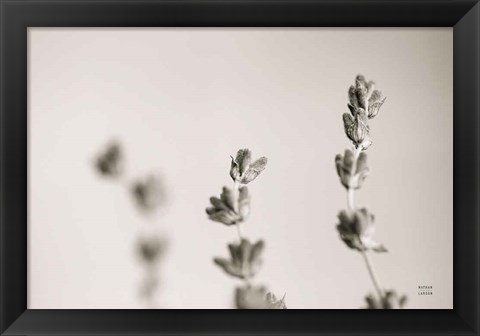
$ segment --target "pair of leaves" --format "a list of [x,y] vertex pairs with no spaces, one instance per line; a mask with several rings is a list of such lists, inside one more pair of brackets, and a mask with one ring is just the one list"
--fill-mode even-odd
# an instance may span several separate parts
[[351,149],[347,149],[342,157],[342,154],[337,154],[335,158],[335,162],[338,175],[343,186],[347,189],[358,189],[362,186],[364,181],[369,173],[369,169],[367,165],[367,154],[362,151],[359,155],[357,159]]
[[369,212],[365,207],[354,211],[347,211],[343,210],[338,214],[339,223],[337,227],[340,237],[348,247],[360,251],[372,250],[376,252],[387,252],[387,249],[381,244],[375,241],[373,237],[375,230],[374,219],[374,215]]
[[250,197],[248,192],[248,188],[246,186],[239,188],[238,196],[234,195],[234,190],[224,186],[220,198],[211,196],[210,200],[211,206],[206,209],[206,211],[210,219],[227,225],[233,225],[243,221],[248,217],[250,210]]
[[262,255],[265,245],[263,240],[260,240],[253,244],[247,239],[241,239],[240,243],[233,243],[228,245],[230,255],[230,259],[222,258],[214,258],[214,262],[228,274],[241,279],[249,279],[255,276],[261,267],[263,263]]
[[265,168],[268,161],[266,157],[262,157],[258,159],[252,163],[251,155],[251,151],[248,149],[240,149],[237,153],[236,158],[231,157],[232,161],[231,162],[230,175],[232,179],[236,182],[243,184],[247,184],[253,181]]
[[152,236],[146,236],[139,239],[137,247],[138,249],[138,253],[142,261],[148,264],[153,264],[157,262],[164,254],[166,250],[167,245],[167,241],[161,236],[154,235]]
[[149,175],[143,179],[139,179],[133,183],[131,190],[133,198],[139,209],[145,212],[151,212],[156,209],[165,200],[165,195],[163,187],[159,178],[154,175]]
[[248,285],[246,286],[237,288],[235,293],[235,297],[236,305],[237,309],[287,309],[285,302],[285,296],[279,300],[273,293],[267,291],[266,287],[262,286],[252,286]]
[[366,309],[399,309],[403,308],[406,304],[407,300],[407,296],[405,295],[400,296],[393,290],[387,290],[383,296],[383,297],[379,298],[371,294],[365,298],[367,305]]

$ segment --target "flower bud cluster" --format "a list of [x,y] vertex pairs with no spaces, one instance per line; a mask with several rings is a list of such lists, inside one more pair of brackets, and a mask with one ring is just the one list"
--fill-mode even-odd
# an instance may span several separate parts
[[405,295],[399,296],[395,290],[389,290],[380,298],[370,294],[365,298],[367,305],[366,309],[399,309],[403,308],[406,304],[407,300],[407,296]]
[[139,179],[132,184],[131,191],[132,195],[137,206],[141,211],[146,213],[150,213],[157,209],[160,204],[164,201],[165,197],[165,193],[160,180],[157,176],[153,175],[149,175],[144,178]]
[[375,83],[371,81],[367,82],[364,76],[358,75],[355,80],[355,84],[350,87],[348,92],[349,102],[348,107],[351,113],[343,113],[343,119],[345,132],[348,138],[352,141],[356,148],[360,147],[366,149],[370,146],[372,142],[370,138],[370,129],[367,121],[376,117],[381,107],[385,101],[386,97],[382,97],[382,93],[378,90],[375,89]]
[[146,263],[146,264],[150,264],[154,265],[158,260],[160,258],[164,255],[166,249],[167,243],[166,239],[164,237],[156,235],[141,237],[138,242],[138,253],[142,261]]
[[95,168],[99,174],[105,177],[113,178],[117,178],[122,175],[124,168],[124,155],[121,145],[116,141],[111,141],[106,147],[98,156],[95,161]]

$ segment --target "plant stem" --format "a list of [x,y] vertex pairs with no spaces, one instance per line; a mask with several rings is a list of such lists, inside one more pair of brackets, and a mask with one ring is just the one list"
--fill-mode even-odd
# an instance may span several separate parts
[[[364,259],[370,276],[376,291],[380,299],[384,298],[383,290],[376,276],[373,264],[368,255],[366,251],[360,251]],[[349,211],[353,212],[356,208],[355,209],[354,192],[355,190],[352,188],[348,188],[347,193],[347,206]],[[362,145],[360,144],[354,151],[354,158],[352,166],[352,178],[356,174],[357,162],[359,156],[362,150]]]
[[353,188],[349,188],[347,191],[347,207],[349,211],[354,211],[355,207],[354,198],[354,190]]
[[[354,194],[355,189],[349,187],[347,191],[347,206],[349,211],[354,211],[355,209]],[[360,144],[355,150],[354,148],[354,156],[352,166],[352,178],[356,173],[357,160],[362,150],[362,148]]]
[[[233,187],[233,191],[234,211],[237,213],[239,213],[238,205],[238,201],[240,184],[238,181],[235,181]],[[239,243],[241,244],[243,239],[242,227],[240,222],[238,222],[234,225],[236,226],[239,239]],[[245,277],[243,280],[246,286],[250,287],[251,286],[250,279],[249,277]],[[242,266],[246,266],[245,264]]]
[[361,253],[365,261],[368,271],[373,283],[378,295],[381,300],[384,296],[383,290],[379,282],[375,273],[375,270],[371,261],[366,251],[361,251]]
[[[237,213],[239,213],[238,205],[239,189],[240,183],[237,181],[235,181],[233,185],[233,193],[234,211]],[[241,225],[238,221],[235,225],[236,226],[239,239],[240,243],[242,241],[243,237],[243,235]]]
[[237,231],[239,238],[240,242],[243,238],[243,235],[241,225],[240,223],[236,223],[235,225],[237,229]]

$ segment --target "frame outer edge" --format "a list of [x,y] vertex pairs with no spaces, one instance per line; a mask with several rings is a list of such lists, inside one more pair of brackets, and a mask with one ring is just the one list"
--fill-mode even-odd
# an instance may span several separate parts
[[475,6],[464,15],[454,26],[454,159],[454,223],[455,228],[453,238],[455,251],[454,258],[454,309],[457,315],[471,328],[474,335],[479,335],[480,329],[479,313],[480,295],[480,273],[479,269],[480,255],[480,207],[479,203],[480,187],[480,98],[480,5],[478,1]]
[[[3,18],[4,8],[4,2],[0,0],[0,78],[0,162],[4,163],[4,124],[3,120],[4,110],[4,92],[3,75],[4,65],[3,67],[4,59],[4,49],[3,45],[5,28],[5,24]],[[3,298],[5,295],[5,267],[4,269],[5,260],[4,239],[5,241],[4,222],[4,188],[3,184],[4,178],[4,169],[0,169],[0,294]],[[7,329],[5,318],[6,312],[6,303],[2,300],[0,303],[0,335]]]
[[475,221],[474,225],[475,229],[476,245],[476,253],[473,259],[477,266],[474,271],[475,283],[474,304],[473,310],[474,318],[473,325],[475,334],[480,336],[480,313],[479,309],[480,301],[480,229],[480,155],[480,2],[478,2],[472,10],[474,15],[475,29],[474,45],[475,49],[474,61],[474,76],[475,82],[474,89],[476,93],[474,97],[474,113],[476,120],[475,129],[476,142],[474,147],[475,153],[475,166],[474,166],[476,186],[475,187],[476,194],[475,201],[476,205],[475,210]]
[[[470,257],[474,262],[478,263],[474,273],[475,279],[474,284],[476,292],[471,294],[474,298],[474,310],[470,312],[475,315],[473,320],[465,319],[473,324],[475,331],[475,335],[478,335],[480,328],[480,322],[478,316],[479,312],[480,288],[480,273],[478,267],[480,248],[480,238],[479,219],[480,211],[478,207],[478,202],[480,189],[479,169],[480,167],[480,113],[479,109],[480,67],[480,63],[479,59],[480,53],[480,5],[477,3],[470,13],[475,19],[475,54],[474,69],[470,68],[474,78],[474,89],[477,93],[475,97],[471,102],[474,106],[474,110],[472,111],[475,130],[473,142],[469,143],[474,147],[467,151],[474,153],[472,160],[473,176],[468,176],[474,178],[472,186],[476,193],[475,197],[469,203],[477,203],[477,207],[474,210],[475,221],[472,238],[477,243],[473,251],[475,255]],[[7,239],[5,236],[5,216],[4,212],[6,199],[5,180],[5,173],[3,167],[6,157],[6,150],[7,142],[5,136],[5,93],[7,90],[4,81],[4,70],[5,72],[4,59],[5,51],[3,47],[6,35],[5,30],[6,24],[4,19],[5,11],[5,2],[0,0],[0,51],[1,55],[0,62],[0,161],[2,165],[0,172],[0,279],[0,295],[4,298],[7,290],[5,282],[6,276],[6,252],[5,243]],[[8,322],[7,313],[7,303],[3,298],[0,303],[0,334],[4,333],[8,327],[7,323],[12,323],[14,319]]]
[[26,256],[27,246],[27,214],[25,210],[27,190],[26,173],[26,165],[27,143],[24,135],[27,128],[26,112],[27,100],[25,87],[26,79],[26,66],[24,70],[21,65],[26,65],[26,43],[22,43],[22,37],[27,31],[21,28],[25,23],[19,12],[15,10],[15,4],[9,1],[0,0],[0,111],[0,332],[1,336],[27,309],[27,260]]

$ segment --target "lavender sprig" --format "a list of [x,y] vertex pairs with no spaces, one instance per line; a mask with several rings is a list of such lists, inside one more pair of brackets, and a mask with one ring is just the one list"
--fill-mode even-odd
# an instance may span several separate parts
[[349,104],[348,102],[349,113],[343,113],[344,132],[353,144],[353,149],[347,149],[343,155],[339,154],[335,156],[335,164],[340,181],[347,191],[347,210],[341,210],[338,216],[339,222],[337,227],[340,237],[348,247],[361,253],[378,296],[369,295],[366,299],[368,305],[367,308],[376,309],[402,308],[406,301],[406,296],[399,297],[393,290],[385,291],[378,279],[372,262],[369,257],[369,252],[387,252],[386,247],[373,238],[375,230],[374,215],[366,208],[359,209],[355,204],[355,191],[361,188],[369,173],[366,151],[372,144],[369,121],[377,116],[381,107],[386,99],[375,87],[375,83],[371,81],[367,82],[364,76],[358,75],[355,80],[355,84],[348,89]]
[[230,173],[233,183],[233,188],[223,187],[221,197],[210,197],[211,206],[205,209],[210,220],[229,226],[236,226],[238,235],[238,243],[227,244],[230,254],[230,258],[214,258],[214,263],[222,269],[226,274],[240,279],[244,282],[243,286],[236,288],[235,295],[236,308],[241,309],[287,309],[283,298],[278,301],[274,294],[268,292],[264,286],[258,285],[252,285],[251,281],[259,271],[263,263],[262,255],[265,245],[263,239],[253,243],[244,236],[241,225],[246,221],[250,212],[250,195],[246,184],[250,183],[256,179],[265,168],[268,161],[266,157],[262,157],[252,163],[250,149],[240,149],[235,158],[231,157]]

